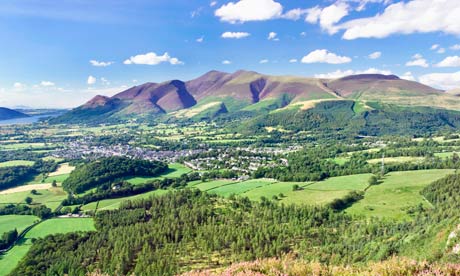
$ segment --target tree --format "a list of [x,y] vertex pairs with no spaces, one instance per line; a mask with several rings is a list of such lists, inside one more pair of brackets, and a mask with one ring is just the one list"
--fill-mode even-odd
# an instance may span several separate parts
[[296,191],[300,190],[300,186],[298,184],[294,184],[292,187],[292,190],[295,191]]
[[370,177],[368,181],[368,184],[372,186],[373,185],[377,185],[378,183],[378,178],[374,175]]
[[52,185],[52,187],[57,187],[57,181],[55,180],[53,180]]
[[37,190],[33,189],[32,191],[31,189],[31,194],[33,195],[37,195],[38,194]]
[[26,197],[25,200],[26,203],[30,205],[33,201],[34,200],[30,197]]

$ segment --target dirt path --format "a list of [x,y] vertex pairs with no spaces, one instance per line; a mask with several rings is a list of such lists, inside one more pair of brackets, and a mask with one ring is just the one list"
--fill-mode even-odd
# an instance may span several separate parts
[[2,191],[0,191],[0,195],[9,194],[20,192],[35,190],[42,190],[51,188],[53,186],[49,183],[44,183],[46,184],[37,184],[25,185],[9,189]]

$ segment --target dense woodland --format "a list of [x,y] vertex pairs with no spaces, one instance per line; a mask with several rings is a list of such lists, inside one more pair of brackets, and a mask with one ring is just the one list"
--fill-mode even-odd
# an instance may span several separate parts
[[136,159],[132,159],[125,157],[110,157],[108,158],[103,158],[78,166],[63,183],[63,188],[70,192],[77,193],[81,193],[89,189],[105,185],[111,187],[112,182],[119,180],[121,178],[129,176],[156,176],[167,170],[168,165],[157,161],[151,161]]
[[231,262],[283,255],[293,251],[302,259],[332,264],[345,264],[387,259],[395,254],[434,261],[458,261],[449,246],[432,246],[439,243],[439,233],[448,229],[455,229],[460,211],[458,196],[460,189],[460,175],[452,175],[438,181],[427,187],[422,193],[433,203],[434,209],[415,208],[412,212],[413,221],[400,222],[352,217],[327,207],[290,206],[278,205],[268,199],[256,204],[245,198],[224,199],[194,190],[183,190],[160,197],[124,203],[119,210],[99,212],[96,217],[97,232],[51,236],[36,241],[27,255],[11,275],[84,275],[89,271],[100,271],[113,275],[134,273],[138,275],[170,275],[196,267],[210,267],[226,265]]

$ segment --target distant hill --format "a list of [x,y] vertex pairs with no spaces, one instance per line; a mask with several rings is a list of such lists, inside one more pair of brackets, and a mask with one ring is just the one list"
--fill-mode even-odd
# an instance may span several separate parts
[[254,72],[241,70],[233,73],[211,71],[195,79],[188,81],[173,80],[161,83],[147,83],[127,89],[111,97],[101,96],[96,96],[85,104],[57,118],[53,122],[94,122],[110,120],[123,120],[132,118],[155,117],[164,116],[179,119],[195,119],[212,118],[226,114],[257,114],[289,109],[306,110],[313,108],[320,102],[350,100],[356,102],[356,110],[372,110],[376,108],[376,103],[413,107],[426,107],[453,110],[460,110],[460,98],[455,95],[415,82],[401,79],[393,75],[368,74],[349,76],[337,79],[324,79],[290,76],[273,76],[261,74]]
[[18,111],[2,107],[0,107],[0,120],[6,120],[20,118],[29,117],[29,115],[22,113]]

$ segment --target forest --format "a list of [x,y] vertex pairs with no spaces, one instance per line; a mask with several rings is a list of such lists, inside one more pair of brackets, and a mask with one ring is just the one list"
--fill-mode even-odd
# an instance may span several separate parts
[[[451,253],[455,241],[450,241],[447,247],[432,246],[441,229],[452,228],[458,223],[459,207],[460,176],[456,174],[446,177],[426,187],[422,192],[435,208],[429,209],[420,207],[412,211],[413,220],[399,222],[374,218],[365,219],[334,210],[330,207],[320,207],[277,204],[267,199],[257,203],[242,197],[222,198],[195,190],[185,189],[159,197],[124,202],[118,210],[98,212],[96,216],[96,232],[49,236],[36,241],[29,252],[11,275],[85,275],[89,272],[99,271],[111,275],[121,274],[150,275],[170,275],[196,268],[208,268],[225,266],[233,262],[280,256],[294,251],[299,259],[330,264],[349,264],[385,260],[396,254],[417,259],[426,259],[432,262],[459,262],[457,255]],[[350,195],[353,199],[341,204],[347,204],[360,195]]]

